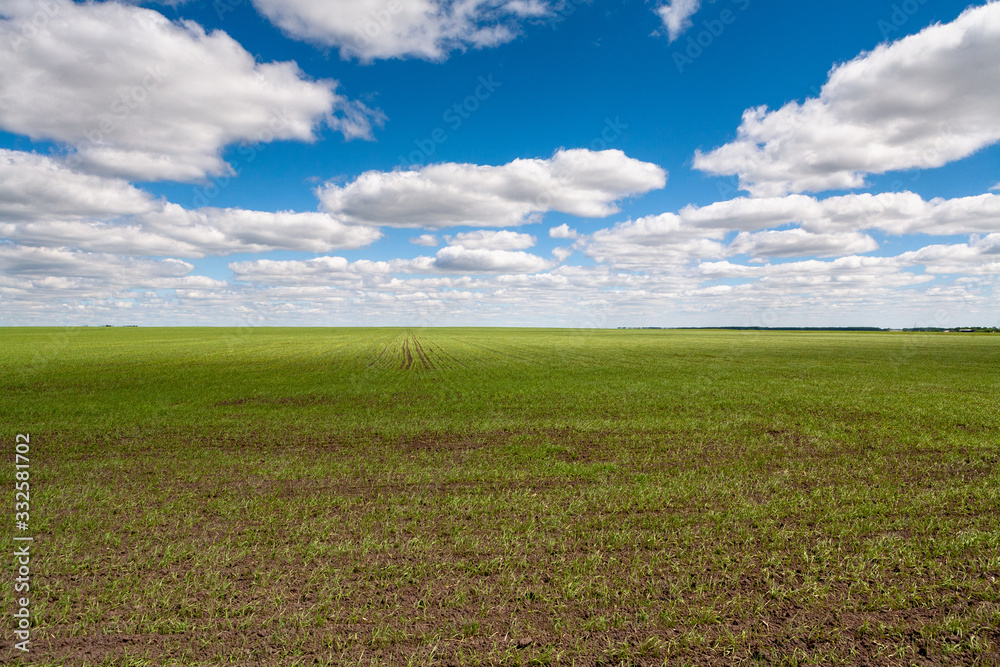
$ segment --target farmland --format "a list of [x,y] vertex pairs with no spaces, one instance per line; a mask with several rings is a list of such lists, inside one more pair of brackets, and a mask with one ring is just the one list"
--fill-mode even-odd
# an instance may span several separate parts
[[[1000,336],[951,334],[465,329],[78,329],[0,330],[0,377],[7,492],[12,492],[15,433],[31,433],[33,568],[31,653],[15,652],[7,629],[0,662],[41,665],[700,664],[997,664],[1000,652]],[[8,627],[14,607],[11,582],[4,583]],[[4,521],[1,536],[10,546],[13,521]]]

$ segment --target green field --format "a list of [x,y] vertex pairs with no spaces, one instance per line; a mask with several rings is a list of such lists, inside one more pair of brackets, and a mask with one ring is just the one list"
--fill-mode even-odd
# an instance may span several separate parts
[[[7,557],[3,663],[48,665],[387,665],[997,664],[1000,658],[1000,335],[947,334],[467,329],[0,329],[0,397],[8,499],[13,497],[15,434],[31,433],[31,653],[13,650],[13,558]],[[0,533],[11,554],[14,506]]]

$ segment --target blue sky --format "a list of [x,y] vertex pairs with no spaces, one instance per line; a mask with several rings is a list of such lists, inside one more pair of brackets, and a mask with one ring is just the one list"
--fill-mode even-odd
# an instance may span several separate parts
[[755,0],[672,1],[436,0],[266,0],[128,4],[0,1],[0,324],[66,324],[682,326],[935,326],[1000,324],[995,290],[1000,261],[1000,4],[944,1],[799,3],[789,6]]

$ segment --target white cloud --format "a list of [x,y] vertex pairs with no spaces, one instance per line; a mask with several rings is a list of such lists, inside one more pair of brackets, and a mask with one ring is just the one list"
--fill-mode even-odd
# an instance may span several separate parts
[[167,236],[146,230],[136,224],[110,224],[101,222],[77,220],[15,223],[0,223],[0,236],[24,246],[66,249],[70,248],[101,253],[117,253],[139,256],[162,256],[179,255],[191,257],[202,256],[202,252]]
[[[600,262],[614,266],[655,271],[676,271],[696,260],[718,258],[738,254],[748,254],[754,257],[828,257],[864,254],[878,249],[878,243],[863,231],[878,230],[891,235],[927,234],[944,236],[1000,233],[1000,195],[986,194],[962,198],[925,200],[911,192],[891,193],[853,194],[820,200],[802,195],[766,198],[739,198],[702,207],[688,206],[676,214],[668,213],[620,223],[596,232],[581,244],[585,253]],[[728,246],[721,242],[730,231],[740,232]],[[793,229],[772,229],[790,224],[799,225]]]
[[316,190],[325,211],[347,223],[401,227],[443,228],[453,226],[502,227],[536,222],[541,213],[552,210],[584,217],[604,217],[619,211],[615,203],[625,197],[664,187],[667,173],[656,165],[629,158],[619,150],[591,151],[584,149],[558,150],[551,159],[519,159],[501,166],[446,163],[427,166],[418,170],[385,172],[368,171],[343,187],[328,182]]
[[992,233],[983,238],[974,237],[974,245],[981,253],[989,255],[1000,255],[1000,233]]
[[338,48],[343,59],[355,57],[365,61],[376,59],[413,57],[439,61],[455,49],[491,47],[510,41],[517,36],[520,24],[524,20],[548,15],[552,11],[551,2],[544,0],[341,0],[335,2],[317,2],[313,0],[253,0],[255,7],[290,36],[307,41]]
[[56,160],[32,153],[0,149],[0,221],[13,221],[66,220],[136,214],[154,210],[156,204],[149,195],[122,180],[75,173]]
[[534,273],[552,268],[556,263],[526,252],[480,248],[473,249],[460,246],[448,246],[438,251],[434,257],[422,257],[376,262],[365,260],[351,262],[341,257],[320,257],[307,260],[258,260],[230,263],[229,267],[236,275],[236,280],[267,284],[334,284],[375,286],[394,282],[393,274],[437,274],[460,273],[471,274]]
[[796,257],[805,256],[826,257],[868,253],[879,248],[878,243],[868,235],[855,232],[818,234],[799,229],[772,230],[753,233],[741,232],[728,247],[731,254],[748,254],[755,257]]
[[713,278],[757,278],[768,281],[773,285],[796,286],[801,289],[815,288],[825,283],[838,283],[844,285],[852,285],[877,283],[882,286],[900,286],[928,282],[932,277],[900,271],[900,264],[896,258],[847,256],[830,261],[811,260],[754,266],[736,264],[726,261],[700,263],[698,269],[703,276]]
[[190,211],[173,204],[163,204],[158,211],[111,222],[88,220],[51,220],[5,223],[0,221],[0,238],[7,238],[24,245],[81,249],[89,251],[132,255],[198,257],[283,250],[322,252],[338,249],[354,249],[369,245],[382,236],[376,228],[344,225],[323,213],[267,212],[238,209],[201,209]]
[[708,153],[695,152],[694,167],[715,174],[739,174],[740,186],[756,196],[777,196],[792,192],[863,188],[866,174],[905,169],[937,167],[969,155],[1000,140],[1000,60],[997,56],[997,45],[1000,40],[1000,2],[968,9],[951,24],[930,26],[919,33],[880,47],[832,70],[818,98],[811,98],[802,103],[792,102],[773,112],[764,107],[745,110],[736,140]]
[[701,0],[670,0],[666,4],[655,9],[668,31],[669,41],[673,42],[692,25],[691,17],[700,9]]
[[270,260],[264,259],[229,263],[228,268],[235,273],[235,280],[275,285],[290,284],[360,284],[363,279],[373,276],[388,276],[394,268],[387,262],[376,262],[365,260],[350,262],[342,257],[318,257],[307,260]]
[[366,246],[381,238],[382,234],[376,228],[346,225],[323,213],[317,212],[269,212],[235,209],[204,208],[190,211],[169,203],[160,213],[143,215],[140,222],[147,228],[186,244],[191,248],[187,253],[175,253],[191,257],[207,254],[231,254],[237,252],[264,252],[277,249],[316,252],[324,252],[334,249],[354,249]]
[[569,227],[565,222],[564,224],[550,228],[549,233],[550,238],[563,239],[576,239],[580,236],[577,231]]
[[537,241],[536,237],[529,234],[515,232],[507,230],[497,231],[478,230],[473,232],[467,232],[445,237],[449,245],[460,246],[470,249],[511,250],[521,250],[533,247]]
[[760,198],[747,198],[743,197],[714,203],[703,207],[688,205],[679,211],[680,218],[688,225],[713,229],[728,229],[752,231],[822,217],[822,207],[816,199],[802,195],[791,195],[786,197]]
[[713,229],[753,231],[790,224],[800,224],[807,231],[819,234],[826,233],[877,229],[896,235],[919,233],[949,235],[988,233],[1000,230],[1000,195],[988,194],[952,199],[935,198],[927,202],[913,192],[889,192],[873,195],[868,193],[843,195],[822,200],[803,195],[762,198],[738,198],[701,207],[687,206],[677,214],[686,226]]
[[[371,262],[329,257],[298,261],[261,260],[229,264],[242,283],[224,283],[188,273],[189,263],[144,261],[145,270],[119,273],[124,259],[111,255],[76,256],[94,274],[103,269],[105,276],[80,278],[37,271],[35,275],[9,273],[0,250],[0,298],[17,306],[0,310],[0,322],[46,322],[171,324],[177,322],[328,325],[332,322],[365,325],[537,325],[601,327],[627,325],[901,325],[996,321],[994,294],[1000,272],[997,237],[984,237],[952,246],[933,246],[896,257],[850,257],[827,261],[811,260],[760,266],[713,262],[661,272],[619,271],[606,266],[561,266],[534,273],[471,274],[434,267],[435,257]],[[140,281],[147,291],[128,286],[131,280]],[[921,265],[939,273],[921,273]]]
[[[877,283],[880,287],[898,286],[925,283],[942,274],[1000,274],[1000,234],[994,234],[970,244],[932,245],[895,256],[879,257],[845,256],[830,261],[810,260],[753,266],[732,263],[728,261],[704,262],[697,267],[704,277],[759,279],[785,285],[797,284],[804,289],[828,282],[844,285],[863,283]],[[925,273],[910,272],[904,269],[922,266]]]
[[279,249],[316,252],[363,247],[381,238],[377,228],[344,224],[324,213],[265,212],[236,209],[204,208],[192,211],[153,197],[122,180],[76,173],[57,160],[31,153],[0,149],[0,237],[25,245],[80,249],[95,252],[192,257],[240,252],[262,252]]
[[552,250],[553,255],[559,262],[563,262],[567,259],[573,254],[574,250],[572,247],[557,247]]
[[[37,285],[86,285],[92,287],[98,284],[103,289],[120,289],[126,287],[168,288],[196,284],[204,277],[188,277],[194,267],[189,263],[174,259],[157,260],[126,257],[105,253],[92,253],[71,249],[28,247],[0,242],[0,274],[9,277],[25,278]],[[218,281],[204,279],[204,284],[219,285]]]
[[[47,0],[50,14],[40,29],[27,31],[39,5],[26,2],[8,3],[0,11],[0,32],[19,37],[0,40],[0,128],[36,139],[55,140],[77,151],[71,158],[90,171],[143,180],[194,180],[231,171],[219,154],[225,146],[240,142],[258,143],[284,139],[313,141],[317,125],[323,121],[348,137],[370,137],[372,122],[381,122],[381,115],[336,93],[334,80],[308,81],[293,62],[260,63],[223,31],[207,33],[190,20],[175,24],[153,10],[111,2],[79,4],[66,0]],[[22,33],[35,36],[20,39]]]
[[933,245],[901,254],[895,259],[901,266],[922,266],[927,274],[1000,274],[1000,234],[992,234],[969,244]]
[[554,263],[537,256],[520,251],[501,250],[482,248],[469,248],[461,246],[450,246],[441,249],[436,255],[433,265],[435,269],[448,272],[459,272],[479,274],[488,273],[536,273],[553,267]]
[[645,268],[656,270],[670,270],[685,265],[698,258],[712,258],[725,256],[727,250],[721,241],[725,235],[725,230],[710,230],[695,228],[686,224],[678,215],[668,213],[616,224],[610,228],[599,230],[591,236],[583,251],[597,261],[618,267]]
[[415,237],[411,237],[409,240],[412,244],[429,247],[438,247],[439,242],[436,236],[432,234],[422,234]]
[[828,199],[823,201],[824,218],[804,221],[803,226],[816,231],[834,228],[849,229],[877,228],[895,235],[919,233],[939,235],[953,235],[1000,231],[1000,195],[986,194],[960,198],[947,199],[937,198],[925,202],[919,195],[908,192],[901,193],[861,194]]
[[1000,182],[991,187],[989,191],[1000,192]]

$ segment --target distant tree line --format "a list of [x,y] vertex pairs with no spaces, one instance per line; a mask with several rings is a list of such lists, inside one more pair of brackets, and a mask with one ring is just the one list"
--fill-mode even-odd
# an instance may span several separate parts
[[[780,327],[746,326],[691,327],[669,327],[647,326],[645,327],[616,327],[621,330],[724,330],[747,331],[842,331],[847,332],[858,331],[862,332],[869,331],[893,331],[893,329],[874,327]],[[936,332],[940,333],[949,332],[974,333],[1000,333],[1000,327],[954,327],[950,328],[936,327],[913,327],[900,329],[897,331],[910,332]]]
[[751,330],[756,331],[760,330],[777,331],[883,331],[887,330],[876,327],[775,327],[753,326],[728,326],[706,327],[658,327],[650,326],[648,327],[617,327],[621,329],[652,330],[668,329],[675,330],[734,330],[738,331]]
[[904,328],[902,331],[911,332],[950,332],[973,333],[1000,333],[1000,328],[996,327],[955,327],[949,328],[927,327]]

